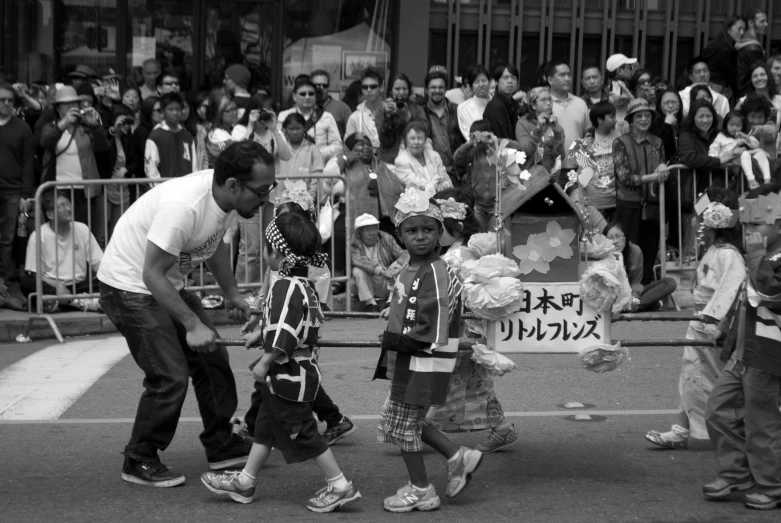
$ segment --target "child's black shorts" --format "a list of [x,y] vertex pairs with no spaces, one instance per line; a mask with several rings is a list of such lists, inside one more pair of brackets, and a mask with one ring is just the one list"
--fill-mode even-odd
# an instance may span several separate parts
[[313,459],[328,450],[327,443],[320,434],[312,410],[312,402],[296,402],[285,399],[271,393],[266,385],[261,387],[262,403],[257,415],[254,436],[256,443],[274,447],[282,452],[285,461],[289,464],[297,463]]

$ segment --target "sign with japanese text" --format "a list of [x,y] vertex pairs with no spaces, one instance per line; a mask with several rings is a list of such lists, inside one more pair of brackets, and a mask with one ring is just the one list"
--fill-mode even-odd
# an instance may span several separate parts
[[576,282],[524,282],[524,300],[521,310],[500,321],[489,322],[487,337],[489,345],[501,353],[576,353],[584,348],[595,344],[610,343],[610,325],[611,321],[609,313],[598,313],[584,304],[580,298],[580,285]]

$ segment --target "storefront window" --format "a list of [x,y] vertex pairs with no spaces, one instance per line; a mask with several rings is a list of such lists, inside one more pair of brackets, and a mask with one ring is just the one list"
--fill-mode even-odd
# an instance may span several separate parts
[[25,81],[39,81],[50,82],[55,78],[54,48],[54,22],[52,0],[40,0],[36,2],[6,2],[2,37],[4,53],[3,62],[4,72],[13,78]]
[[291,93],[296,76],[317,69],[326,69],[331,77],[330,89],[333,97],[341,97],[352,82],[358,80],[363,70],[368,66],[378,69],[387,77],[391,69],[391,20],[395,17],[394,8],[395,2],[391,0],[333,0],[327,1],[287,0],[283,2],[284,10],[283,91],[283,99],[287,99]]
[[117,0],[62,0],[63,11],[59,23],[59,46],[60,66],[64,71],[81,64],[92,66],[99,73],[110,68],[116,68],[116,58]]
[[145,60],[153,58],[160,62],[162,71],[176,74],[180,80],[182,90],[188,90],[192,79],[193,65],[195,2],[187,0],[128,0],[130,27],[127,40],[127,69],[130,82],[139,86],[143,84],[142,65]]

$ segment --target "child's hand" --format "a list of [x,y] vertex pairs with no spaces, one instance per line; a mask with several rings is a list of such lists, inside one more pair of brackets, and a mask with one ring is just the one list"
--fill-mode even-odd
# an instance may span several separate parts
[[748,253],[755,252],[761,250],[765,250],[767,245],[767,241],[765,237],[759,232],[752,232],[746,236],[746,249]]
[[759,182],[756,181],[756,179],[752,179],[754,180],[750,180],[748,184],[750,190],[751,189],[755,189],[759,187],[760,186]]
[[[262,331],[256,331],[243,335],[246,341],[245,346],[247,349],[252,348],[259,347],[263,345],[262,335],[263,335]],[[254,320],[252,320],[247,323],[250,323]]]
[[259,324],[260,320],[260,315],[252,315],[247,323],[245,323],[240,332],[243,336],[244,335],[251,333],[256,329]]
[[715,345],[718,341],[718,340],[722,338],[724,334],[722,331],[717,329],[714,333],[711,334],[711,340],[714,344]]
[[388,320],[389,318],[390,307],[386,307],[386,308],[381,311],[380,310],[379,317],[383,319]]
[[269,370],[268,366],[261,361],[253,368],[253,376],[255,380],[261,383],[266,383],[266,377]]

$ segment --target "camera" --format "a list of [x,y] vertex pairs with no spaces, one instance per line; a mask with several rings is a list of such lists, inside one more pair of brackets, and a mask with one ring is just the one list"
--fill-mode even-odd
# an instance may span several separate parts
[[397,109],[403,109],[405,106],[406,105],[403,99],[398,98],[396,99],[395,100],[395,104]]
[[267,109],[261,109],[260,112],[259,119],[262,121],[270,121],[274,119],[275,115],[276,114],[272,111]]

